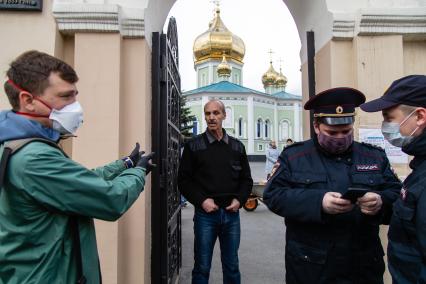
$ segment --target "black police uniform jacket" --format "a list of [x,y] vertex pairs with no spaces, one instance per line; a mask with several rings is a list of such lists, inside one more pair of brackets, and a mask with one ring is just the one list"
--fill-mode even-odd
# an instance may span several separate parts
[[[351,283],[383,283],[384,255],[379,236],[379,225],[389,222],[393,202],[397,199],[401,185],[397,177],[392,171],[384,151],[371,145],[356,142],[342,155],[332,155],[324,152],[318,144],[317,139],[293,144],[283,151],[279,159],[280,166],[266,186],[264,194],[264,201],[270,210],[285,218],[286,230],[286,284]],[[356,205],[352,211],[336,215],[326,214],[322,209],[322,201],[325,193],[330,191],[343,193],[350,187],[364,188],[382,195],[383,207],[376,216],[364,215]]]
[[394,204],[394,208],[389,229],[388,238],[389,239],[388,252],[389,269],[393,279],[393,283],[399,284],[412,283],[426,283],[426,131],[407,146],[403,147],[403,151],[416,157],[409,163],[413,171],[404,181],[400,196]]

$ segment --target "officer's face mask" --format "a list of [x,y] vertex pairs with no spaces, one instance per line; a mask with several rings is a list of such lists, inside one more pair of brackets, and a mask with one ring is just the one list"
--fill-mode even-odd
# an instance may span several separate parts
[[413,134],[420,128],[416,127],[411,133],[411,134],[407,136],[403,136],[400,132],[400,128],[416,111],[417,110],[413,110],[401,123],[389,122],[383,121],[382,124],[381,130],[384,137],[388,142],[394,146],[398,147],[402,147],[408,145],[414,138]]
[[318,135],[318,141],[321,147],[328,152],[334,154],[339,154],[344,152],[352,145],[354,137],[353,136],[353,131],[347,134],[343,137],[339,137],[339,138],[327,135],[320,131]]

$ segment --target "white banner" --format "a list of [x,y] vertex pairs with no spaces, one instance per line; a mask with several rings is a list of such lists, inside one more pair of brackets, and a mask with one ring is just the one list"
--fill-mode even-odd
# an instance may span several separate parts
[[390,162],[393,163],[399,163],[404,164],[408,163],[408,155],[402,152],[400,148],[392,145],[387,141],[384,138],[381,132],[381,129],[371,129],[359,128],[359,141],[375,145],[380,147],[384,149]]

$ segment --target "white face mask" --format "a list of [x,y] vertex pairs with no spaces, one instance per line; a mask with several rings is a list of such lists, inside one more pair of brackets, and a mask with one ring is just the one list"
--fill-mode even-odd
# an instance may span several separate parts
[[59,110],[53,109],[52,110],[49,116],[49,119],[53,120],[53,126],[52,128],[58,131],[62,134],[74,134],[79,127],[80,127],[83,122],[83,110],[81,106],[78,101],[68,105]]
[[382,125],[381,129],[384,137],[389,143],[396,147],[402,147],[408,145],[414,138],[412,135],[417,131],[419,127],[416,127],[411,133],[409,136],[403,136],[400,132],[400,128],[411,116],[416,110],[415,110],[409,114],[401,123],[389,122],[382,121]]

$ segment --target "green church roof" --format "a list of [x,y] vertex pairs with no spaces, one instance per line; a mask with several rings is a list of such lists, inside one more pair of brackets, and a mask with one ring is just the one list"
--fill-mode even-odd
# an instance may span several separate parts
[[274,93],[273,96],[278,98],[281,99],[296,100],[300,100],[300,101],[302,100],[301,96],[291,94],[284,91],[280,91],[282,92]]
[[269,94],[251,89],[228,81],[221,81],[216,83],[185,92],[182,94],[185,96],[198,94],[203,93],[239,93],[254,94],[266,96],[279,99],[294,100],[302,100],[300,96],[294,95],[283,91],[273,94]]
[[247,93],[264,95],[266,94],[249,88],[244,87],[240,85],[226,81],[220,81],[220,82],[209,85],[202,87],[183,93],[183,95],[190,95],[202,93]]

